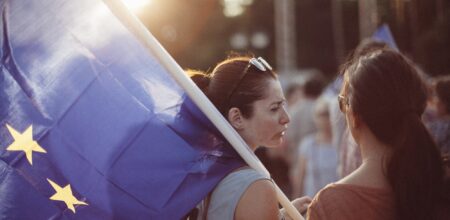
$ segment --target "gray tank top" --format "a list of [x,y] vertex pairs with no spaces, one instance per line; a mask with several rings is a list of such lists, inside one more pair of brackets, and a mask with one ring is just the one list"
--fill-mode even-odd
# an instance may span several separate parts
[[211,194],[207,210],[205,210],[205,200],[198,206],[199,212],[198,220],[204,220],[208,219],[215,220],[230,220],[234,219],[234,213],[238,202],[241,197],[250,185],[255,181],[264,179],[271,180],[256,171],[256,170],[249,168],[235,171],[227,175],[215,188]]

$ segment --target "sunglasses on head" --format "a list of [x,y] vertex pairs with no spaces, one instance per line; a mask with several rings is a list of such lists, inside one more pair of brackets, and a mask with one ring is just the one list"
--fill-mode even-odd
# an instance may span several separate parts
[[255,67],[259,70],[263,72],[267,71],[268,70],[272,70],[272,68],[267,61],[262,58],[263,57],[260,57],[256,58],[251,58],[248,63],[248,64],[242,73],[239,79],[231,91],[230,95],[228,97],[228,101],[234,93],[237,88],[239,87],[240,83],[244,77],[247,73],[250,67],[254,66]]
[[259,58],[251,58],[249,61],[249,63],[243,75],[245,75],[245,74],[250,66],[252,65],[259,69],[261,71],[272,70],[272,68],[268,63],[268,62],[261,57],[257,57]]

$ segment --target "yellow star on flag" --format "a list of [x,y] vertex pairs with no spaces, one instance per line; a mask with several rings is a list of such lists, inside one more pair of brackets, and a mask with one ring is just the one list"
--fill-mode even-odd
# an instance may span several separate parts
[[6,150],[11,151],[21,151],[25,152],[27,160],[28,160],[31,165],[32,165],[32,155],[33,151],[44,153],[46,153],[45,149],[43,149],[34,139],[33,141],[32,126],[31,124],[23,133],[21,133],[17,131],[9,125],[7,123],[6,126],[10,133],[14,139],[14,142],[8,146]]
[[49,182],[56,192],[52,197],[50,197],[51,200],[60,201],[64,201],[67,206],[67,207],[75,213],[75,210],[74,205],[89,205],[86,203],[78,200],[73,196],[71,188],[69,184],[64,187],[63,188],[47,178],[48,182]]

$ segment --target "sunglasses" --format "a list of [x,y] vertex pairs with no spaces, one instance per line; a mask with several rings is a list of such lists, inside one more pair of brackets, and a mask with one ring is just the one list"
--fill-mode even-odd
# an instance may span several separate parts
[[272,70],[272,68],[267,61],[262,58],[263,57],[259,57],[257,58],[252,58],[250,59],[248,64],[242,73],[238,81],[235,85],[231,91],[230,95],[228,96],[228,100],[229,100],[239,86],[242,80],[247,73],[249,69],[253,66],[257,68],[259,70],[263,72],[267,71],[268,70]]
[[346,110],[349,105],[348,99],[344,96],[342,95],[338,95],[337,99],[338,97],[338,100],[339,108],[341,112],[345,113]]
[[249,60],[249,64],[247,66],[244,75],[246,72],[250,67],[252,65],[259,69],[261,71],[272,70],[272,68],[267,61],[262,58],[263,57],[260,57],[256,58],[252,58]]

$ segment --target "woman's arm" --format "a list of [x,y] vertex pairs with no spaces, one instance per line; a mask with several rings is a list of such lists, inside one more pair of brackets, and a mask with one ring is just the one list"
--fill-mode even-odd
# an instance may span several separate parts
[[258,180],[252,183],[244,193],[240,199],[236,207],[234,219],[237,220],[251,220],[256,219],[265,220],[269,220],[279,219],[279,214],[277,197],[274,185],[270,180],[262,179],[264,180]]
[[[263,220],[268,219],[274,219],[278,220],[282,215],[287,220],[292,219],[285,213],[284,209],[278,210],[278,202],[277,198],[276,191],[272,182],[268,180],[258,180],[251,184],[240,199],[237,205],[234,218],[236,220],[259,219]],[[297,210],[301,213],[305,212],[308,206],[312,199],[306,196],[299,198],[295,199],[292,203]]]
[[[312,200],[310,197],[306,196],[303,197],[299,198],[298,198],[294,200],[291,202],[298,211],[300,213],[303,215],[305,214],[308,208],[308,207]],[[290,216],[286,214],[285,210],[284,208],[280,210],[281,215],[285,217],[284,219],[287,220],[291,220]]]

